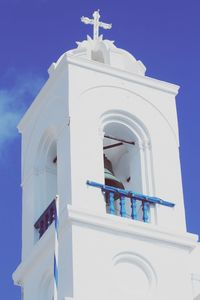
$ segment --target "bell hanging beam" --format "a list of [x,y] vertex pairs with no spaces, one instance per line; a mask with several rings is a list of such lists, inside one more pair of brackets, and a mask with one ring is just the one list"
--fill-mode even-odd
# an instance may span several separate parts
[[133,141],[128,141],[121,139],[113,137],[106,135],[104,135],[104,137],[110,139],[115,140],[120,142],[129,144],[134,145],[135,145],[135,142]]
[[105,150],[119,146],[123,145],[123,143],[121,142],[119,143],[113,144],[106,146],[103,147],[103,150]]

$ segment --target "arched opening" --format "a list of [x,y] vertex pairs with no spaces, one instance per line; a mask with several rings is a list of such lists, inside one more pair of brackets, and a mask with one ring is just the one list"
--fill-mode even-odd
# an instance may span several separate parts
[[142,192],[141,164],[141,160],[137,137],[125,126],[116,122],[112,122],[105,126],[104,131],[103,149],[104,157],[104,167],[107,160],[109,160],[112,166],[113,171],[113,175],[122,183],[125,189],[131,189],[137,192]]
[[[37,172],[35,184],[36,195],[35,202],[35,222],[42,216],[45,211],[49,206],[55,197],[57,193],[57,159],[58,161],[57,154],[57,145],[55,137],[50,129],[43,135],[39,144],[36,159],[36,168]],[[38,232],[37,230],[36,241],[38,238]],[[46,224],[45,227],[49,227]]]
[[[104,170],[104,184],[120,188],[120,186],[115,185],[115,181],[120,182],[123,186],[124,190],[146,195],[153,194],[153,184],[151,151],[149,146],[150,142],[147,131],[141,122],[130,115],[116,111],[105,114],[102,119],[104,137],[103,142]],[[137,216],[137,220],[144,220],[144,209],[143,202],[139,200],[136,201]],[[115,194],[114,205],[115,206],[114,213],[118,215],[122,214],[121,207],[121,202],[119,197]],[[126,217],[133,218],[132,213],[132,205],[130,199],[126,198]],[[110,168],[111,177],[114,176],[114,180],[111,184],[107,184],[109,175],[106,169],[108,165],[108,161],[112,168]],[[109,202],[106,195],[105,199],[108,213],[110,211]],[[152,217],[150,217],[149,221],[152,221]],[[152,211],[151,205],[150,207],[151,211]]]
[[47,154],[45,167],[46,183],[46,203],[49,204],[55,197],[57,193],[57,146],[55,141],[53,141],[50,146]]
[[[106,185],[114,186],[121,189],[130,190],[140,193],[142,193],[141,159],[140,154],[140,150],[138,146],[138,141],[137,137],[129,128],[122,124],[115,122],[111,122],[105,126],[104,131],[103,147],[104,161],[104,180]],[[115,199],[115,214],[118,215],[120,214],[120,199],[116,194]],[[137,210],[138,220],[142,219],[142,207],[140,202],[138,200],[137,205]],[[126,206],[127,217],[131,217],[131,207],[130,202],[127,201]],[[106,194],[106,204],[108,207],[108,200]]]

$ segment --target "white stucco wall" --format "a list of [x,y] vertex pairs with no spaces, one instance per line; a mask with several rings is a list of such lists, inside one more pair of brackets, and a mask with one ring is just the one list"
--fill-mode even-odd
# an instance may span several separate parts
[[[186,229],[179,154],[179,144],[175,97],[178,91],[178,86],[144,76],[145,67],[123,51],[117,52],[118,60],[113,53],[117,50],[106,44],[104,50],[107,55],[105,64],[90,60],[92,51],[85,51],[85,43],[77,51],[64,54],[49,70],[50,78],[18,126],[22,136],[22,177],[23,199],[22,261],[13,276],[16,284],[23,286],[24,292],[24,300],[51,299],[52,288],[54,237],[52,224],[39,241],[33,224],[51,201],[55,191],[59,194],[60,202],[59,275],[59,299],[89,300],[100,299],[175,300],[179,299],[190,300],[194,298],[191,279],[192,267],[190,254],[197,246],[197,236],[187,233]],[[134,138],[135,144],[134,152],[126,147],[132,171],[129,188],[135,187],[140,192],[175,203],[174,208],[158,205],[151,209],[151,222],[147,224],[106,214],[104,198],[100,190],[86,185],[87,179],[104,184],[103,147],[104,131],[109,132],[116,124],[117,134],[127,138]],[[56,169],[51,164],[52,156],[57,155]],[[44,163],[50,156],[50,164]]]

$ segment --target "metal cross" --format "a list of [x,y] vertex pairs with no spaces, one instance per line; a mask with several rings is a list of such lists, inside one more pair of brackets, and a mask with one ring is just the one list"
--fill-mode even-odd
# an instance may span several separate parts
[[93,39],[96,40],[98,39],[99,35],[99,27],[101,27],[105,29],[110,29],[112,28],[112,24],[110,24],[104,23],[99,21],[100,17],[99,10],[95,11],[94,10],[93,17],[95,19],[90,19],[86,17],[82,16],[81,19],[81,21],[85,24],[89,24],[93,25]]

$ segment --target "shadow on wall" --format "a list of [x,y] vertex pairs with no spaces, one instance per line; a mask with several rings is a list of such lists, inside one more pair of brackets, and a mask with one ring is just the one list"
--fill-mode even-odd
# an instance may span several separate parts
[[193,299],[196,300],[200,300],[200,294],[198,295]]

